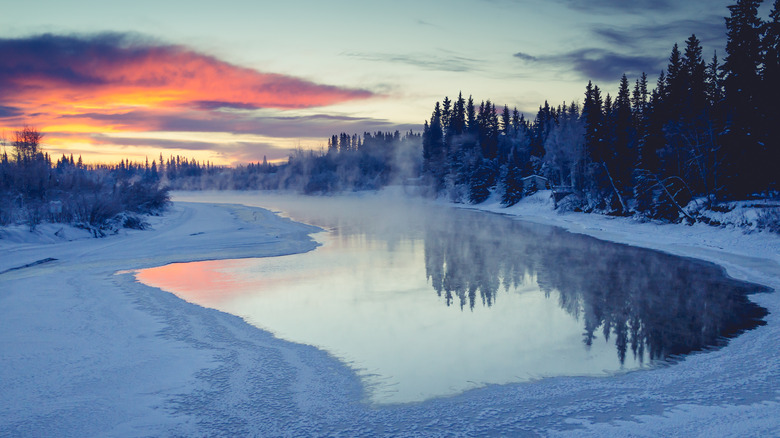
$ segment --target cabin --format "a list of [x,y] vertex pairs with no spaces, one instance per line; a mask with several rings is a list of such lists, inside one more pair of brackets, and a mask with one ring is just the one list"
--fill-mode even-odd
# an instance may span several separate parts
[[522,178],[524,192],[528,193],[540,190],[546,190],[549,186],[549,180],[543,176],[537,175],[532,175]]

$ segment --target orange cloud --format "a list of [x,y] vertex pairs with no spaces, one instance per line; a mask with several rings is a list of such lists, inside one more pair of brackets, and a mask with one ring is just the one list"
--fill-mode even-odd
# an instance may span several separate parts
[[231,64],[182,46],[160,44],[121,34],[103,34],[90,37],[47,35],[0,40],[0,124],[0,128],[11,130],[28,123],[48,133],[97,134],[160,130],[160,119],[212,120],[230,118],[230,114],[220,110],[226,108],[253,110],[262,108],[281,110],[328,106],[341,102],[372,97],[371,91],[318,84],[298,78],[259,71]]
[[0,39],[0,50],[4,55],[0,60],[0,98],[7,104],[27,107],[56,105],[66,103],[76,112],[92,109],[150,107],[177,107],[213,109],[219,107],[288,109],[324,106],[349,100],[371,97],[372,93],[366,90],[350,89],[318,84],[297,78],[239,67],[180,46],[134,42],[127,36],[112,34],[86,38],[67,36],[45,35],[23,39]]

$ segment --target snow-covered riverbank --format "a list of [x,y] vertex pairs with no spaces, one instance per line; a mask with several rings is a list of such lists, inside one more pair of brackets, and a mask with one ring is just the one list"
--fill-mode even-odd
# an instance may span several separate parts
[[[462,395],[416,404],[377,408],[364,404],[359,380],[349,368],[316,348],[283,342],[235,317],[187,303],[172,295],[136,283],[131,275],[113,273],[179,261],[278,255],[311,250],[317,245],[307,236],[314,228],[293,223],[257,208],[211,205],[217,203],[264,205],[254,193],[178,193],[173,211],[153,221],[154,230],[130,231],[103,239],[80,238],[69,242],[53,235],[55,229],[44,229],[46,235],[32,237],[24,231],[0,233],[0,331],[0,436],[138,436],[161,435],[299,436],[397,436],[564,435],[662,435],[767,436],[780,429],[780,344],[780,299],[777,293],[755,295],[754,300],[769,310],[768,325],[735,338],[722,350],[690,356],[675,366],[605,378],[553,378],[531,383],[482,388]],[[732,276],[780,289],[780,237],[761,233],[746,236],[739,231],[701,226],[639,224],[628,220],[591,215],[555,213],[543,197],[533,197],[507,210],[490,203],[479,208],[514,215],[526,220],[548,223],[604,239],[638,245],[720,263]],[[81,237],[76,230],[64,229],[66,238]]]

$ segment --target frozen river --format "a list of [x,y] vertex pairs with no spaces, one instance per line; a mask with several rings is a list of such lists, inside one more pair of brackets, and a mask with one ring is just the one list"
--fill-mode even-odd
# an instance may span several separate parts
[[763,323],[766,311],[745,298],[758,287],[727,278],[715,265],[572,234],[553,227],[524,223],[504,216],[413,202],[391,203],[359,198],[293,198],[266,196],[256,204],[326,230],[314,236],[322,246],[308,253],[276,257],[172,264],[139,271],[136,278],[143,283],[170,291],[190,302],[233,314],[286,340],[315,346],[331,353],[355,369],[366,384],[371,402],[379,404],[413,402],[453,394],[484,385],[526,381],[555,376],[604,376],[655,366],[685,354],[724,345],[724,339]]

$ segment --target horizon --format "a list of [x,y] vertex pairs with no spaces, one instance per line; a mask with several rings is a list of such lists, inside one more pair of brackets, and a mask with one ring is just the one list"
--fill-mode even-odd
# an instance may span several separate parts
[[589,2],[574,0],[543,1],[476,0],[460,1],[445,9],[435,2],[379,4],[372,8],[347,0],[331,6],[309,1],[297,6],[235,1],[222,4],[189,6],[187,19],[180,18],[182,3],[159,4],[143,1],[126,10],[85,1],[65,5],[45,0],[8,5],[0,23],[0,130],[9,141],[14,131],[28,124],[45,134],[42,146],[55,159],[64,154],[82,155],[84,163],[143,162],[146,157],[177,156],[223,165],[284,161],[293,149],[325,149],[331,134],[421,130],[437,101],[462,94],[519,110],[532,120],[539,105],[581,102],[589,79],[613,97],[624,72],[632,83],[644,71],[652,84],[666,65],[671,47],[695,33],[702,42],[707,61],[716,50],[722,60],[728,1],[675,3],[664,1],[624,3],[612,0]]

